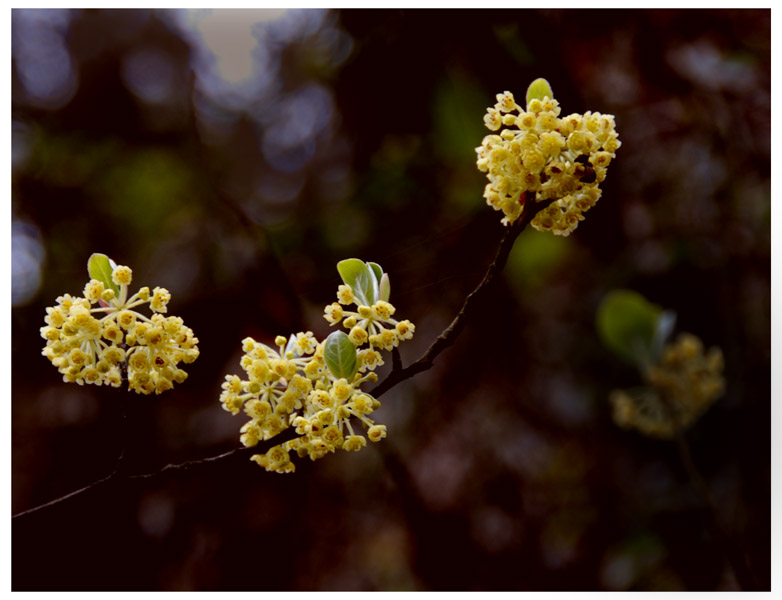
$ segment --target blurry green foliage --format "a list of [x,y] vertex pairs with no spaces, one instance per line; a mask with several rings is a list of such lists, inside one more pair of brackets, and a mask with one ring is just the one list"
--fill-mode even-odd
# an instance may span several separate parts
[[114,216],[140,233],[153,231],[180,205],[184,205],[198,194],[192,169],[171,151],[152,147],[118,157],[119,161],[101,174],[93,191],[102,197],[101,206]]
[[602,340],[607,347],[626,360],[641,365],[645,365],[655,361],[673,325],[674,314],[650,302],[639,293],[628,290],[615,290],[606,295],[598,309],[596,319],[597,328]]
[[483,137],[488,133],[483,124],[482,116],[488,106],[493,103],[493,97],[482,92],[481,87],[459,71],[454,70],[438,81],[433,100],[433,117],[435,150],[439,156],[450,162],[475,161],[475,148]]
[[493,103],[493,97],[483,92],[480,85],[458,70],[453,70],[438,81],[432,102],[434,132],[433,137],[434,150],[439,161],[449,169],[443,182],[444,201],[462,211],[474,212],[481,209],[481,204],[475,202],[475,198],[479,197],[483,188],[479,172],[474,167],[476,157],[475,148],[488,133],[483,124],[482,116],[488,105]]
[[531,229],[527,229],[518,238],[509,256],[505,276],[522,294],[527,291],[533,291],[541,286],[546,282],[550,275],[563,265],[571,254],[573,247],[573,241],[569,238],[554,236]]
[[346,253],[366,243],[371,229],[370,218],[367,212],[360,207],[349,205],[338,205],[325,213],[322,221],[323,225],[320,232],[329,247]]
[[520,27],[517,22],[494,27],[494,31],[496,38],[501,45],[518,64],[524,66],[531,65],[534,61],[534,57],[523,37],[520,33]]
[[115,161],[118,143],[112,139],[96,140],[84,139],[77,134],[62,135],[39,127],[35,134],[35,141],[29,160],[29,171],[49,185],[59,187],[77,187],[82,185],[103,168]]

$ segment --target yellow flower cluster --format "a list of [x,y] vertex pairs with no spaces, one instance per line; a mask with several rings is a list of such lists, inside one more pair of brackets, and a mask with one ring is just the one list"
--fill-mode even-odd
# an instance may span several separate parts
[[311,332],[299,333],[287,340],[282,336],[276,337],[277,350],[248,337],[243,342],[243,356],[240,363],[247,376],[245,380],[235,375],[227,375],[220,398],[224,409],[236,415],[242,408],[251,419],[241,429],[241,443],[247,447],[255,446],[260,440],[268,440],[292,425],[300,436],[273,447],[264,454],[253,455],[251,459],[268,470],[282,473],[295,471],[295,466],[290,457],[290,452],[295,451],[299,457],[308,456],[313,461],[339,449],[348,451],[360,449],[366,445],[366,438],[354,431],[351,419],[356,418],[368,428],[367,435],[372,442],[385,438],[385,425],[377,425],[367,416],[380,406],[379,401],[358,389],[364,381],[377,381],[374,373],[354,377],[350,382],[344,378],[336,378],[327,367],[324,357],[324,343],[317,341]]
[[634,428],[651,437],[670,438],[676,434],[677,426],[684,430],[698,419],[724,391],[725,382],[722,374],[724,363],[722,351],[714,346],[705,352],[701,340],[694,335],[683,333],[674,342],[663,349],[660,364],[648,367],[644,375],[648,385],[640,390],[624,391],[615,391],[611,397],[614,421],[621,427]]
[[[384,363],[380,350],[390,350],[414,336],[415,326],[409,320],[397,321],[392,318],[396,308],[387,301],[379,300],[371,306],[358,305],[356,311],[347,310],[346,305],[357,303],[353,290],[349,285],[340,285],[337,295],[338,301],[326,307],[324,316],[331,325],[342,323],[349,331],[345,343],[355,355],[355,368],[350,376],[335,375],[328,366],[326,341],[319,342],[311,332],[301,332],[286,338],[280,335],[275,339],[276,349],[249,338],[243,340],[243,354],[240,364],[246,375],[244,379],[236,375],[227,375],[222,387],[220,400],[224,409],[236,415],[242,410],[252,419],[241,427],[241,441],[247,448],[272,438],[292,426],[298,437],[274,446],[265,453],[253,455],[250,459],[268,470],[282,473],[296,471],[290,452],[314,461],[336,450],[357,451],[366,446],[368,440],[377,442],[386,437],[386,425],[376,424],[370,415],[381,406],[379,401],[361,389],[362,383],[378,381],[374,369]],[[366,437],[356,428],[356,424],[366,428]]]
[[[161,393],[186,380],[187,373],[178,367],[179,362],[192,363],[198,356],[197,339],[179,317],[164,317],[171,296],[165,288],[156,287],[151,293],[147,286],[128,298],[128,288],[132,278],[132,270],[125,266],[117,266],[113,271],[111,277],[119,292],[96,279],[89,280],[84,289],[83,297],[73,297],[67,294],[57,298],[57,305],[46,309],[45,325],[40,331],[46,343],[42,353],[63,373],[63,381],[120,387],[126,377],[130,389],[142,394]],[[154,313],[150,319],[134,309],[147,302]]]
[[[358,349],[359,372],[371,371],[384,363],[380,350],[389,351],[398,346],[400,342],[411,339],[415,331],[415,325],[408,320],[398,321],[392,318],[396,310],[394,306],[387,301],[379,300],[371,306],[359,304],[354,295],[352,288],[348,285],[340,285],[337,294],[337,301],[325,307],[324,316],[331,326],[341,323],[349,332],[348,337]],[[348,310],[343,306],[356,305],[356,311]]]
[[576,228],[584,213],[596,203],[602,193],[598,185],[605,179],[607,168],[621,144],[616,133],[613,115],[589,112],[560,118],[560,108],[557,100],[547,97],[530,100],[525,111],[518,105],[510,91],[497,95],[497,104],[487,110],[484,121],[488,128],[499,133],[486,136],[477,151],[477,166],[489,179],[484,195],[488,204],[505,215],[502,221],[506,225],[515,222],[521,215],[526,203],[549,201],[549,205],[538,213],[531,223],[536,229],[566,236]]

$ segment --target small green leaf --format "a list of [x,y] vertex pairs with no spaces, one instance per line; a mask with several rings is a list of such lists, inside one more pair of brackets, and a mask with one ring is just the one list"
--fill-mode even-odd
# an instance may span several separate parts
[[379,283],[384,273],[382,268],[379,264],[372,262],[366,263],[372,270],[375,276],[377,282]]
[[380,299],[386,302],[389,302],[391,288],[390,287],[390,279],[387,273],[384,273],[380,280],[379,287],[379,291]]
[[358,259],[346,259],[338,263],[337,268],[345,284],[351,287],[354,295],[360,304],[364,304],[370,306],[375,303],[378,297],[378,279],[376,276],[374,268]]
[[116,265],[108,256],[98,253],[93,253],[88,260],[88,271],[90,278],[102,282],[107,289],[109,288],[113,290],[118,297],[120,293],[120,288],[112,281],[112,273]]
[[656,338],[665,330],[670,328],[670,313],[665,313],[662,308],[649,302],[639,293],[627,290],[614,290],[605,297],[597,311],[596,322],[597,328],[604,344],[623,358],[640,366],[648,364],[656,360],[660,345]]
[[532,99],[543,100],[544,96],[553,99],[553,92],[547,80],[542,78],[538,78],[529,85],[526,96],[526,101],[528,106]]
[[353,378],[357,371],[358,365],[356,348],[350,340],[347,334],[341,331],[335,331],[326,338],[324,345],[324,358],[327,365],[335,377],[340,378],[346,378],[349,382]]

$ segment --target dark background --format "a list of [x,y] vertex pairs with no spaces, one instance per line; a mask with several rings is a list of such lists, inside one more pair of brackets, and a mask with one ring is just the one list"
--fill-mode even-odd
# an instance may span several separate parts
[[[315,463],[299,460],[295,475],[267,473],[242,456],[130,481],[118,480],[13,522],[12,588],[70,590],[731,590],[739,586],[716,541],[713,519],[689,480],[673,443],[649,439],[611,423],[610,390],[638,384],[638,374],[602,347],[593,328],[596,308],[609,289],[630,288],[678,314],[677,326],[724,350],[727,392],[686,435],[736,549],[745,550],[761,590],[770,584],[770,11],[378,10],[264,12],[240,11],[211,19],[169,11],[82,10],[68,11],[14,10],[13,15],[12,295],[13,443],[12,508],[15,515],[111,474],[124,448],[123,469],[137,475],[234,449],[245,418],[222,411],[218,399],[224,375],[239,372],[241,340],[311,330],[320,338],[330,330],[320,314],[340,282],[334,265],[348,256],[378,261],[390,275],[397,316],[417,323],[416,338],[402,347],[403,360],[414,361],[453,317],[490,262],[502,235],[501,216],[485,205],[474,150],[484,136],[483,113],[505,89],[521,99],[533,78],[547,77],[565,114],[590,110],[614,114],[623,145],[609,171],[602,198],[570,238],[523,232],[491,298],[435,367],[385,394],[377,418],[388,425],[389,438],[356,454],[340,452]],[[170,313],[182,316],[199,338],[201,353],[187,381],[161,396],[140,396],[112,388],[66,384],[41,353],[44,310],[62,293],[81,294],[93,251],[132,267],[135,286],[164,286],[171,291]],[[207,51],[194,21],[222,41],[222,64]],[[228,85],[215,74],[221,64],[251,75],[243,85]],[[256,38],[250,64],[241,41]]]

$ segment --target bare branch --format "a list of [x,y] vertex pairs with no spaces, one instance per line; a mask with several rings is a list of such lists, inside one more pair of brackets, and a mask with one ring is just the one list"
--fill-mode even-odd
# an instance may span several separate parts
[[[398,353],[395,348],[392,354],[393,366],[389,375],[372,390],[372,396],[378,397],[396,385],[409,378],[432,367],[435,359],[441,352],[452,345],[472,315],[478,299],[484,295],[505,267],[509,255],[516,239],[538,212],[550,204],[550,201],[534,204],[529,197],[524,211],[518,221],[507,228],[500,243],[496,256],[479,285],[467,296],[461,309],[449,326],[439,335],[428,349],[418,360],[404,368]],[[209,465],[236,457],[241,457],[264,452],[272,447],[296,437],[295,430],[291,427],[280,434],[253,447],[240,447],[215,456],[167,465],[161,469],[152,473],[131,475],[124,473],[122,457],[121,453],[116,466],[111,474],[87,486],[39,506],[13,515],[14,519],[35,513],[81,495],[116,480],[145,480],[172,473]]]
[[128,474],[124,472],[123,454],[121,454],[113,471],[107,476],[68,494],[38,506],[13,515],[13,519],[29,516],[40,511],[81,496],[98,488],[102,488],[112,482],[117,482],[125,480],[146,480],[180,471],[184,471],[233,458],[246,458],[253,454],[265,452],[272,447],[294,438],[296,434],[294,428],[290,428],[269,440],[263,441],[255,446],[249,447],[242,446],[215,456],[192,460],[176,464],[169,464],[157,471],[144,474]]

